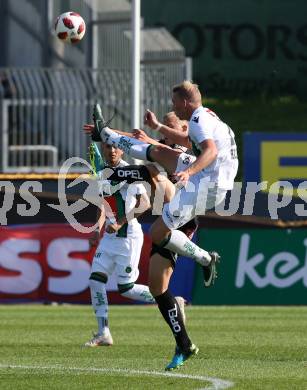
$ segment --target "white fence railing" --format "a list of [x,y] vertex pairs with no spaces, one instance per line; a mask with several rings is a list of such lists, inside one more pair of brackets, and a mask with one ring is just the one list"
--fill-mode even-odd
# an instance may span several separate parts
[[[75,156],[86,158],[89,140],[82,132],[82,124],[92,122],[91,114],[93,105],[98,101],[102,106],[105,117],[109,118],[117,111],[111,126],[115,128],[130,130],[130,89],[131,79],[129,70],[117,69],[45,69],[0,69],[0,94],[1,166],[2,172],[57,172],[63,161],[70,157]],[[172,84],[184,80],[186,73],[186,63],[177,61],[160,67],[158,63],[153,66],[142,66],[142,104],[143,110],[148,107],[155,111],[160,118],[164,113],[170,109],[170,93]]]

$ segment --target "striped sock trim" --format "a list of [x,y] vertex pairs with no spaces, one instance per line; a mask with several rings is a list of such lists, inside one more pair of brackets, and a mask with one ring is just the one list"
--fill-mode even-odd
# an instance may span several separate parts
[[152,145],[152,144],[148,146],[146,150],[146,159],[151,162],[154,162],[154,160],[150,157],[150,153],[151,151],[155,146],[156,145]]
[[101,273],[94,272],[93,274],[92,272],[89,279],[92,280],[93,280],[103,283],[107,283],[108,277],[105,275],[99,274]]

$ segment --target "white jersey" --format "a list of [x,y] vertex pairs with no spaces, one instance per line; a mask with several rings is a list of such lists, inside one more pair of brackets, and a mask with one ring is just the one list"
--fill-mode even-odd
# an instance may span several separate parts
[[218,187],[222,189],[229,190],[233,188],[234,179],[236,175],[238,167],[237,150],[233,132],[227,124],[221,121],[217,115],[206,107],[200,106],[193,113],[189,122],[189,137],[192,143],[194,153],[197,158],[201,153],[201,148],[199,144],[206,140],[210,139],[214,140],[218,151],[217,158],[208,166],[200,172],[203,176],[210,177],[210,181],[217,183]]
[[[128,213],[135,208],[136,202],[136,195],[144,194],[146,190],[143,184],[137,183],[128,184],[126,183],[110,183],[110,181],[105,180],[101,180],[98,182],[100,189],[100,191],[106,201],[105,208],[106,219],[105,226],[109,225]],[[109,234],[105,231],[104,236],[128,237],[132,238],[143,234],[142,231],[141,225],[135,217],[127,223],[116,233]],[[119,163],[116,167],[121,167],[129,165],[128,163],[121,159]]]

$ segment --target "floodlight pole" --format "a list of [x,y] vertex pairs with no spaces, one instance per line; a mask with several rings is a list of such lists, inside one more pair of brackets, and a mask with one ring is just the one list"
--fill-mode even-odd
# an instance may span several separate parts
[[[92,37],[91,35],[92,47],[92,51],[91,64],[93,69],[98,69],[99,65],[98,40],[99,42],[98,29],[97,21],[98,19],[98,0],[93,0],[92,3],[92,21],[95,23],[92,23],[91,27],[92,27],[91,31]],[[95,73],[95,78],[97,75],[97,73]]]
[[140,23],[141,18],[140,13],[140,0],[132,0],[132,49],[132,93],[131,100],[132,104],[131,119],[131,125],[133,129],[140,127]]

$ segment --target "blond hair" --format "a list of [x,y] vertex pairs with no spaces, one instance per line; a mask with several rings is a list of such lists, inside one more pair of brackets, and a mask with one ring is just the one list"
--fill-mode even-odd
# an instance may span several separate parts
[[191,81],[186,80],[181,83],[177,85],[174,86],[172,90],[173,93],[177,93],[180,97],[192,103],[201,103],[201,94],[199,90],[198,85],[191,82]]
[[177,124],[180,126],[180,122],[181,122],[177,115],[176,115],[174,111],[169,111],[171,112],[166,113],[163,118],[163,121],[172,120]]
[[163,118],[163,123],[167,125],[168,127],[168,122],[171,121],[173,125],[177,126],[176,127],[184,129],[183,127],[187,127],[188,126],[188,122],[186,120],[182,120],[178,117],[174,111],[169,111],[171,112],[166,113]]

